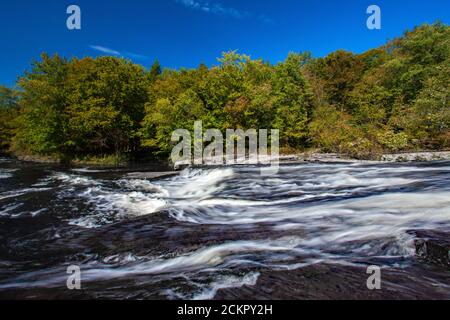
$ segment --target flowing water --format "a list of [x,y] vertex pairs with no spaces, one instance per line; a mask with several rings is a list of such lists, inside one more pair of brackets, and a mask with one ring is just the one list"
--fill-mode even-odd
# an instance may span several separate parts
[[[426,266],[417,259],[414,244],[416,229],[450,233],[450,162],[406,164],[357,163],[316,164],[308,163],[281,165],[278,175],[262,176],[258,167],[251,166],[187,169],[176,176],[159,180],[131,179],[125,171],[117,170],[64,169],[56,166],[24,164],[7,159],[0,159],[0,298],[212,299],[221,290],[256,287],[260,275],[270,272],[292,272],[321,265],[337,265],[350,268],[377,265],[387,270],[397,270],[426,283],[416,297],[450,297],[449,269]],[[66,288],[67,266],[76,265],[81,268],[82,291],[71,291]],[[396,291],[415,290],[404,284],[398,284]],[[329,290],[325,283],[321,291]],[[360,289],[364,283],[354,285]]]

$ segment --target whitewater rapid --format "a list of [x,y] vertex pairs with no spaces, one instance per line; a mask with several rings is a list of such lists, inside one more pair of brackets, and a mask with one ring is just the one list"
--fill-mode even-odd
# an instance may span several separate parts
[[[30,186],[0,192],[0,201],[16,200],[3,205],[0,211],[0,217],[12,219],[22,216],[35,217],[57,212],[48,208],[36,208],[25,211],[19,207],[27,203],[20,198],[29,193],[37,194],[52,191],[55,206],[65,206],[60,218],[61,225],[76,227],[82,232],[87,233],[124,224],[135,219],[150,218],[160,212],[167,212],[167,219],[173,219],[173,226],[163,231],[171,242],[170,233],[176,234],[178,227],[189,236],[194,238],[208,228],[219,228],[225,232],[231,228],[238,228],[231,240],[215,240],[214,234],[208,235],[204,243],[191,248],[180,248],[179,252],[160,252],[156,254],[119,250],[103,255],[92,249],[82,264],[84,281],[91,282],[147,276],[145,282],[158,288],[158,294],[170,298],[212,298],[218,289],[256,284],[260,270],[292,270],[324,262],[345,265],[365,264],[376,259],[383,266],[407,267],[415,253],[413,230],[450,231],[450,163],[443,162],[432,164],[368,164],[358,163],[281,165],[278,174],[271,176],[260,176],[260,168],[251,166],[186,169],[176,176],[155,181],[127,177],[116,173],[113,177],[103,177],[101,170],[78,169],[70,172],[49,171]],[[0,281],[0,289],[32,287],[52,287],[60,285],[65,276],[63,266],[54,266],[43,270],[34,270]],[[4,180],[13,177],[15,169],[0,170],[0,178]],[[53,240],[64,238],[64,230],[52,233]],[[245,240],[238,233],[246,231]],[[153,228],[161,228],[156,221]]]

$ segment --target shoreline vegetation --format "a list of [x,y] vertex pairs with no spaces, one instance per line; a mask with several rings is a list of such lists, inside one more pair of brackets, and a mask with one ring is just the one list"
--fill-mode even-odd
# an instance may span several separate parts
[[214,129],[279,129],[280,136],[281,160],[286,161],[290,158],[299,161],[381,160],[388,161],[425,161],[449,159],[450,141],[450,26],[438,22],[419,26],[382,46],[360,54],[339,50],[321,58],[313,58],[310,53],[290,53],[285,61],[274,64],[233,51],[223,53],[217,66],[211,67],[201,64],[197,69],[163,70],[157,61],[148,69],[122,58],[108,57],[67,59],[59,56],[43,54],[40,60],[34,62],[32,68],[20,77],[15,88],[0,87],[0,151],[26,161],[99,166],[123,166],[129,163],[141,163],[167,159],[174,145],[171,141],[172,132],[178,129],[193,130],[194,121],[203,121],[203,130]]

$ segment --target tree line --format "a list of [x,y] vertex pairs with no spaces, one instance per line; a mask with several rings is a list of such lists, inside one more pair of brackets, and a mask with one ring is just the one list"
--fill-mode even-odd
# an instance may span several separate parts
[[122,58],[110,57],[71,59],[43,54],[40,60],[34,62],[32,68],[19,78],[15,89],[0,87],[0,149],[19,155],[51,156],[65,162],[92,158],[135,159],[144,155],[167,156],[173,147],[171,136],[173,131],[180,128],[193,129],[194,122],[202,120],[204,129],[280,129],[280,146],[285,153],[315,149],[325,152],[336,152],[359,158],[375,158],[383,152],[396,152],[404,150],[439,150],[450,148],[450,27],[442,23],[420,26],[378,48],[359,54],[339,50],[321,58],[314,58],[310,53],[290,53],[284,61],[274,64],[233,51],[224,53],[218,60],[219,64],[210,68],[202,64],[197,69],[163,70],[157,61],[148,69]]

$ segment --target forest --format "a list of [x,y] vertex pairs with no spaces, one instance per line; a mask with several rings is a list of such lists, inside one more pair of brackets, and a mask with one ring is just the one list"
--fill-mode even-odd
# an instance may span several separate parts
[[163,69],[158,62],[147,68],[122,58],[108,57],[65,58],[58,55],[43,54],[26,73],[20,76],[14,88],[0,87],[0,148],[3,152],[18,156],[48,157],[66,163],[89,160],[110,163],[115,163],[152,157],[167,157],[174,145],[171,141],[172,132],[179,128],[193,129],[194,121],[203,121],[203,129],[279,129],[282,152],[291,153],[313,150],[337,153],[360,159],[377,159],[382,153],[418,150],[450,150],[450,27],[440,22],[419,26],[382,46],[360,54],[339,50],[325,57],[315,58],[308,52],[290,53],[284,61],[274,64],[233,51],[223,53],[216,66],[211,67],[201,64],[195,69]]

